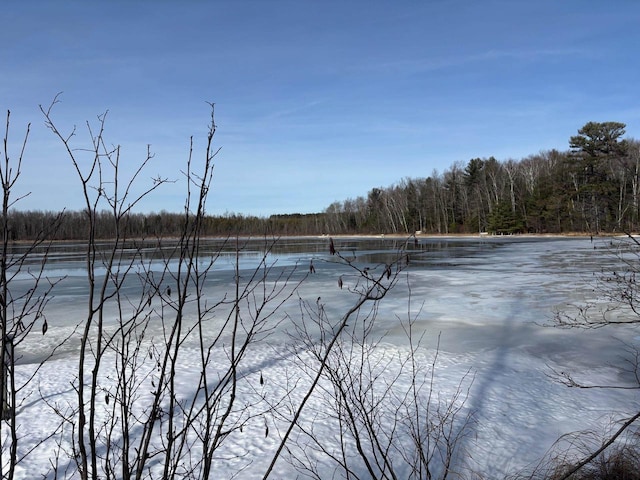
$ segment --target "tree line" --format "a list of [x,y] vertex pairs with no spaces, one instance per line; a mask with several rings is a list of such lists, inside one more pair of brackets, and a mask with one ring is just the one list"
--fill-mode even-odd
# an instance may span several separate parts
[[640,142],[621,138],[625,131],[625,124],[617,122],[589,122],[569,139],[570,150],[563,152],[556,150],[544,151],[517,161],[512,159],[500,162],[494,158],[474,158],[465,163],[457,162],[441,174],[437,172],[426,178],[407,178],[388,188],[373,188],[367,196],[334,203],[325,211],[328,232],[377,232],[412,233],[418,231],[441,234],[486,232],[500,234],[521,233],[616,232],[637,230],[639,218]]
[[[523,159],[500,161],[493,157],[471,159],[467,162],[456,162],[442,173],[435,171],[427,178],[404,178],[392,186],[372,188],[366,196],[334,202],[322,212],[311,214],[296,213],[264,217],[229,214],[218,216],[205,215],[202,227],[204,235],[215,236],[240,235],[290,235],[412,233],[446,234],[487,232],[495,234],[580,232],[584,233],[625,232],[637,230],[640,222],[640,142],[633,139],[623,139],[626,125],[618,122],[589,122],[570,138],[568,151],[550,150],[531,155]],[[139,237],[178,235],[184,227],[185,213],[160,212],[148,214],[129,212],[123,227],[126,236]],[[97,238],[114,238],[115,232],[109,212],[99,212],[94,220],[82,211],[66,211],[59,219],[60,224],[54,236],[58,240],[73,240],[93,220]],[[59,212],[12,210],[9,215],[11,241],[33,239],[43,227],[59,216]]]

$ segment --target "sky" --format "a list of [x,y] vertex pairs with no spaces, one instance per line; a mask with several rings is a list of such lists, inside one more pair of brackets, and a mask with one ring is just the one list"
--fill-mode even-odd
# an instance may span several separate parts
[[[550,149],[567,150],[569,138],[588,121],[616,121],[626,123],[626,137],[640,138],[639,76],[640,3],[630,0],[607,2],[587,0],[502,0],[348,1],[195,1],[57,1],[4,1],[0,37],[0,112],[4,129],[6,111],[11,111],[7,153],[15,163],[27,125],[31,125],[19,180],[11,191],[18,210],[78,210],[84,207],[81,184],[62,143],[46,128],[40,106],[47,107],[60,94],[51,114],[60,131],[71,133],[75,125],[74,148],[83,149],[92,143],[87,124],[96,131],[99,116],[106,113],[104,137],[108,145],[120,146],[120,188],[145,158],[148,144],[154,156],[131,193],[141,192],[158,176],[172,180],[135,207],[139,212],[183,211],[186,192],[184,174],[193,137],[193,168],[202,168],[212,103],[216,103],[214,148],[219,148],[207,210],[211,214],[260,215],[321,212],[333,202],[364,196],[374,187],[387,187],[406,178],[424,178],[475,158],[519,159]],[[82,157],[81,166],[88,166],[90,159]]]

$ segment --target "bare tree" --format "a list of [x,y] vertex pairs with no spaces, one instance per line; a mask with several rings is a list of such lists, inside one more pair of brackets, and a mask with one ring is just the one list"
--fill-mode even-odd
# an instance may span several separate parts
[[[22,175],[22,165],[29,136],[30,124],[18,145],[16,159],[12,159],[9,152],[12,143],[10,139],[10,113],[8,110],[3,141],[2,160],[0,164],[0,177],[2,184],[2,223],[0,227],[2,238],[2,249],[0,253],[0,390],[2,397],[2,419],[0,423],[0,478],[13,479],[16,466],[30,454],[29,450],[18,455],[18,447],[22,437],[18,429],[18,399],[22,393],[35,388],[33,380],[40,367],[36,367],[31,375],[18,381],[15,374],[15,366],[21,357],[16,351],[27,339],[36,334],[46,335],[47,329],[47,320],[45,308],[59,279],[45,277],[44,270],[51,245],[51,239],[63,214],[57,216],[36,233],[34,240],[17,245],[12,243],[11,236],[14,226],[11,222],[10,211],[26,195],[15,195],[14,191]],[[47,438],[37,439],[36,444],[44,442]],[[28,281],[20,280],[25,274]]]
[[[71,419],[74,440],[71,446],[72,455],[77,461],[81,478],[98,478],[106,468],[101,468],[101,456],[108,457],[112,452],[107,438],[104,455],[101,451],[104,432],[113,432],[113,426],[99,416],[98,402],[109,399],[110,392],[102,383],[103,373],[109,362],[107,353],[115,349],[120,355],[115,357],[123,360],[119,374],[119,390],[123,398],[116,397],[116,404],[125,410],[132,400],[127,398],[128,393],[127,362],[128,342],[141,335],[149,318],[142,301],[123,296],[123,287],[133,271],[138,258],[123,255],[126,239],[124,226],[132,209],[146,196],[168,180],[156,178],[142,194],[132,194],[136,181],[153,156],[150,151],[129,180],[123,181],[119,172],[121,164],[120,146],[111,147],[106,143],[104,135],[107,114],[99,115],[96,129],[87,121],[90,146],[78,149],[73,145],[76,135],[75,126],[69,134],[61,133],[52,117],[52,109],[58,102],[57,96],[48,108],[41,108],[47,126],[62,143],[81,183],[87,219],[86,261],[88,285],[87,316],[79,325],[81,332],[77,380],[74,387],[77,394],[77,404],[65,418]],[[97,218],[103,208],[109,212],[112,218],[115,236],[106,249],[99,243],[96,231]],[[127,423],[129,416],[123,415],[122,421]],[[83,162],[86,158],[88,167],[84,170]],[[122,459],[125,464],[128,458],[125,454]]]
[[[243,241],[235,239],[236,262],[232,293],[213,300],[207,283],[220,251],[207,251],[202,231],[217,149],[212,148],[216,129],[213,105],[203,164],[197,172],[193,159],[193,138],[184,173],[187,189],[181,237],[177,239],[129,239],[123,234],[131,209],[146,196],[169,180],[158,178],[141,195],[131,197],[136,179],[153,156],[149,153],[130,180],[119,179],[120,147],[108,148],[104,139],[105,115],[99,116],[97,132],[88,124],[91,148],[79,149],[72,145],[76,130],[63,135],[51,116],[57,98],[48,109],[42,109],[48,126],[61,141],[82,182],[89,227],[86,256],[89,288],[87,317],[82,321],[77,377],[74,383],[78,400],[66,406],[52,405],[66,425],[59,441],[59,456],[72,457],[80,478],[211,478],[214,474],[217,451],[255,417],[265,417],[272,407],[257,396],[254,402],[238,394],[239,388],[251,379],[250,358],[253,348],[270,335],[285,315],[278,313],[305,277],[297,268],[278,269],[268,259],[276,239],[264,239],[264,255],[256,268],[246,272],[239,267]],[[105,203],[111,213],[116,233],[106,250],[95,236],[95,219]],[[175,378],[189,367],[199,371],[191,392],[181,392]],[[185,350],[197,350],[198,365],[185,365]],[[77,151],[91,156],[90,166],[83,171]],[[139,294],[128,294],[131,284],[139,284]],[[53,476],[68,476],[68,472],[54,468]],[[140,253],[151,245],[155,246],[150,257]],[[65,441],[71,432],[74,441]]]

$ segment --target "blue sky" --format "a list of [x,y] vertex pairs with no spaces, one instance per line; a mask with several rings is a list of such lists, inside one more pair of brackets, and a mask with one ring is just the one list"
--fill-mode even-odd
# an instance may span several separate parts
[[475,157],[495,156],[498,160],[517,159],[548,149],[567,150],[569,137],[588,121],[617,121],[627,123],[627,137],[640,138],[640,2],[575,0],[363,1],[50,1],[10,0],[3,5],[0,35],[0,106],[3,116],[11,109],[10,155],[15,159],[18,141],[30,121],[31,131],[19,183],[14,190],[15,196],[31,193],[15,206],[22,209],[54,210],[83,208],[79,182],[61,145],[45,127],[38,105],[48,105],[58,92],[63,92],[52,116],[67,132],[76,124],[78,148],[89,144],[86,122],[107,111],[106,142],[120,146],[124,175],[144,158],[148,143],[155,155],[140,188],[157,175],[177,180],[139,205],[141,211],[182,211],[186,189],[181,174],[189,152],[189,137],[194,136],[194,161],[201,161],[210,113],[207,102],[216,102],[217,144],[220,148],[207,212],[214,214],[235,213],[259,215],[320,212],[333,202],[366,195],[371,188],[391,185],[406,177],[425,177]]

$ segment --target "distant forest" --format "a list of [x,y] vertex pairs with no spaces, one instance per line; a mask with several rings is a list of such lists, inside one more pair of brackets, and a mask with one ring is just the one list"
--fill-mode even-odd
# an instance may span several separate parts
[[[458,161],[441,174],[435,171],[427,178],[406,178],[391,186],[374,188],[366,196],[332,203],[321,213],[277,215],[261,217],[239,215],[207,216],[203,233],[207,236],[251,235],[390,234],[445,234],[486,232],[492,234],[543,233],[600,233],[637,231],[640,223],[640,141],[623,138],[626,124],[615,122],[589,122],[570,138],[568,151],[544,151],[519,160],[498,161],[494,158],[473,158],[466,163]],[[81,211],[50,212],[12,210],[8,217],[11,241],[33,239],[44,232],[58,241],[85,238],[89,223],[86,213]],[[185,214],[162,211],[154,214],[130,214],[126,226],[126,235],[137,238],[177,236],[191,217]],[[97,218],[95,235],[98,239],[114,237],[113,216],[106,212]],[[57,226],[53,235],[50,228],[53,223]]]

